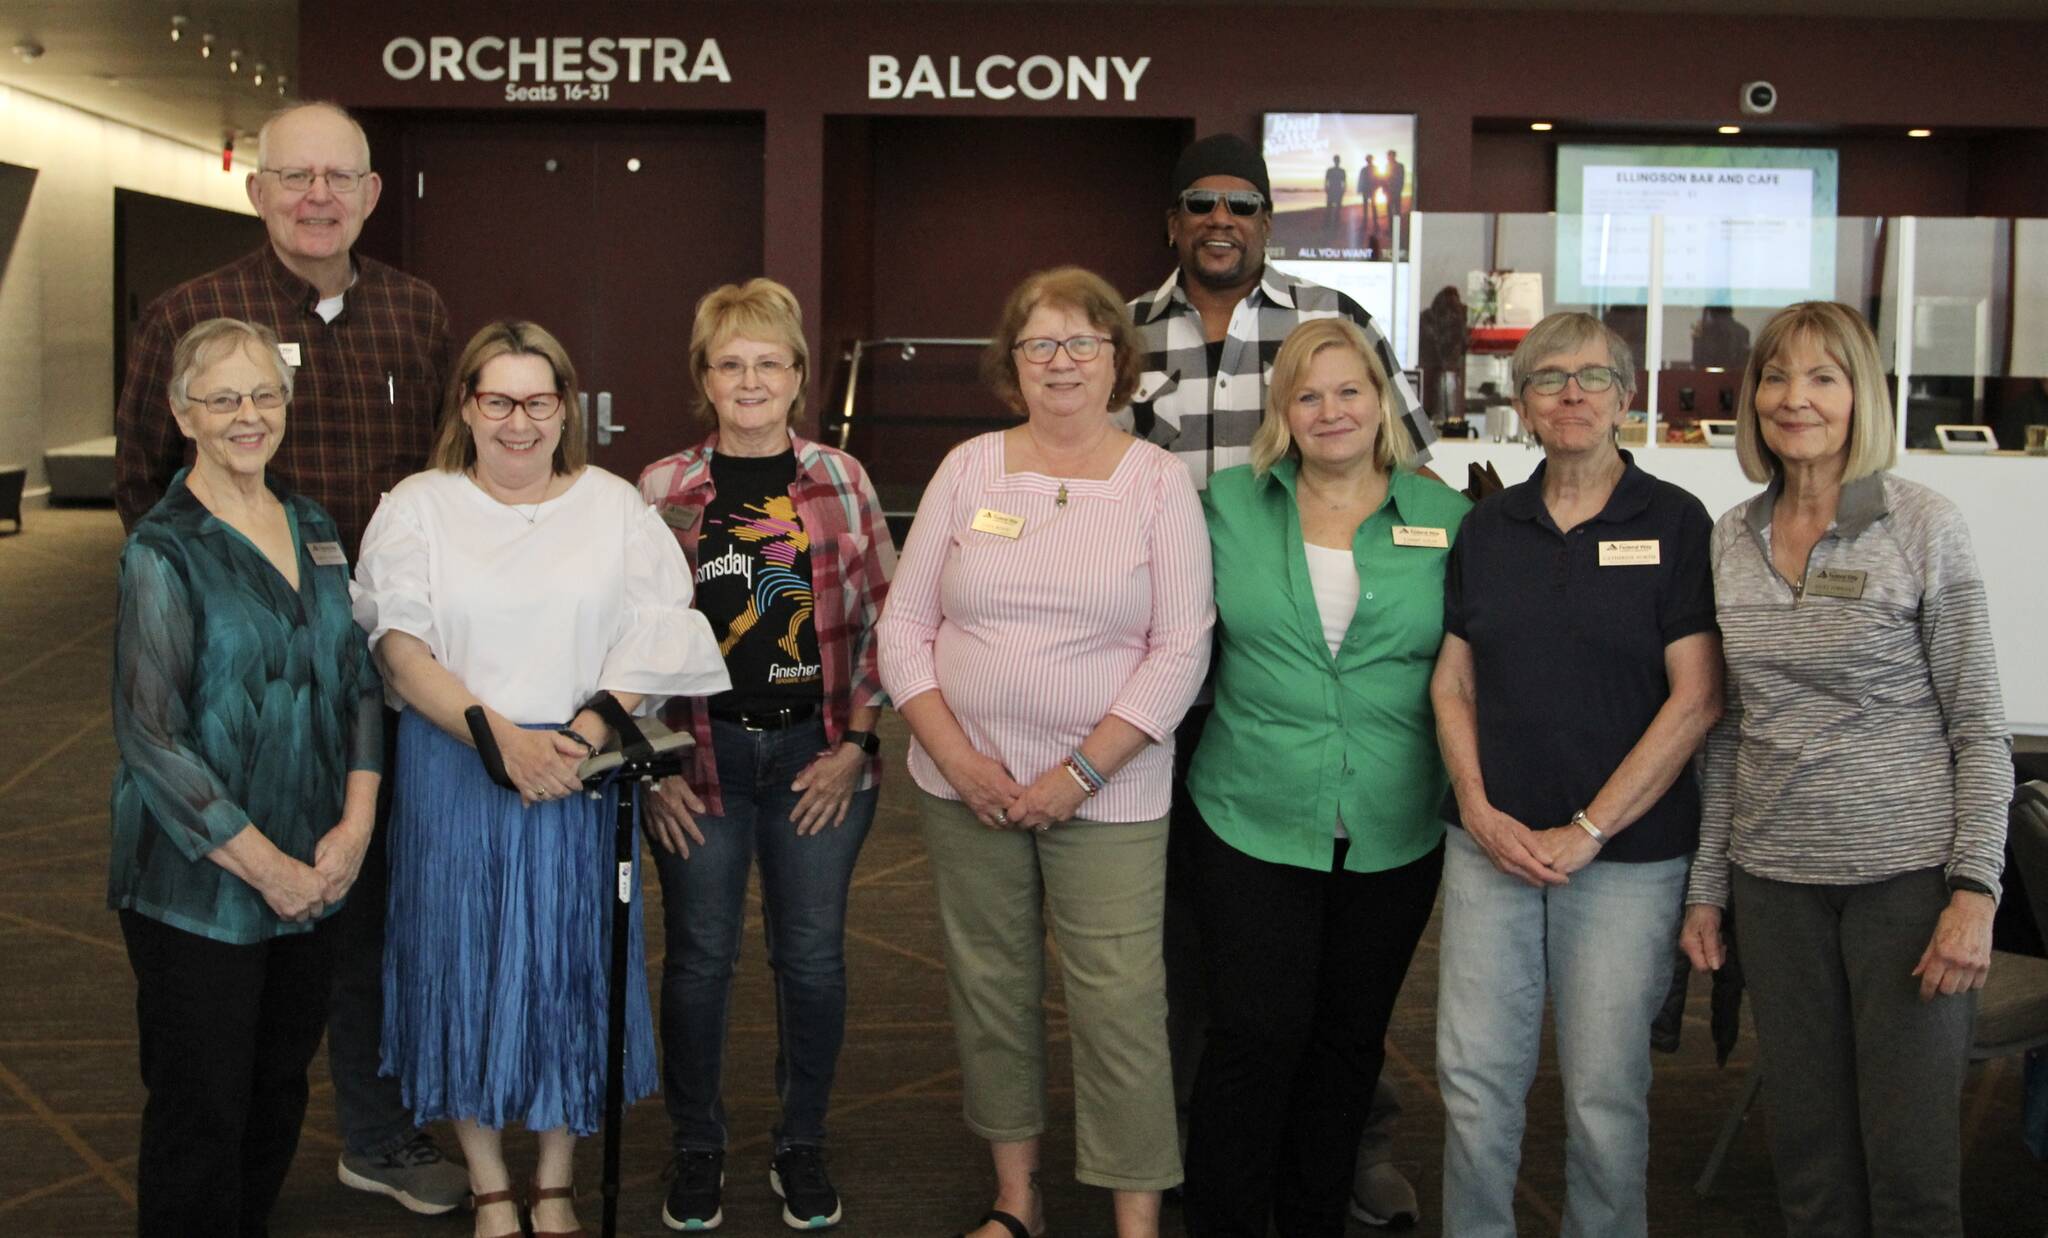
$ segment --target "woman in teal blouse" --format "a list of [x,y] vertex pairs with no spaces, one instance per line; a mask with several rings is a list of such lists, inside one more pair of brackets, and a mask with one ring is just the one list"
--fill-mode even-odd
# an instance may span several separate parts
[[1185,1211],[1192,1238],[1217,1236],[1342,1235],[1355,1151],[1382,1063],[1386,1025],[1411,956],[1430,915],[1441,869],[1443,828],[1435,812],[1448,784],[1437,750],[1428,685],[1442,635],[1444,563],[1468,501],[1407,466],[1415,451],[1400,417],[1387,415],[1390,381],[1361,330],[1343,318],[1300,325],[1278,351],[1250,464],[1216,473],[1205,495],[1216,585],[1219,641],[1214,711],[1192,763],[1188,790],[1206,825],[1196,844],[1197,904],[1212,1018],[1191,1104]]
[[306,1070],[326,1023],[332,945],[318,924],[348,893],[371,835],[381,759],[381,685],[350,612],[349,569],[331,517],[264,476],[283,435],[292,379],[269,329],[221,318],[194,326],[174,351],[170,412],[193,446],[194,461],[135,527],[121,558],[112,719],[120,756],[113,787],[109,905],[117,910],[136,980],[140,1060],[146,1091],[137,1174],[140,1235],[261,1235],[295,1149],[307,1098]]

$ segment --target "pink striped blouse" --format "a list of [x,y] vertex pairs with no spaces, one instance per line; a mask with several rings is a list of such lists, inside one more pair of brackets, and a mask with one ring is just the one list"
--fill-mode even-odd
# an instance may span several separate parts
[[[937,688],[976,749],[1001,761],[1014,779],[1026,786],[1076,748],[1105,717],[1113,713],[1157,740],[1117,772],[1078,816],[1107,823],[1152,820],[1168,813],[1174,729],[1196,695],[1208,667],[1214,610],[1209,545],[1199,503],[1185,467],[1158,446],[1135,441],[1108,480],[1058,480],[1040,473],[1005,473],[1001,432],[976,436],[947,455],[923,496],[879,625],[881,677],[891,699],[899,704]],[[928,754],[913,740],[908,767],[918,785],[936,796],[958,799]],[[1015,537],[974,527],[983,509],[1023,521]]]

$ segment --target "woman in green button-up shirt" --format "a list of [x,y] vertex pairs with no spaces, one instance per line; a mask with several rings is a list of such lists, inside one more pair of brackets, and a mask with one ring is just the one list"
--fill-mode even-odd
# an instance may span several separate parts
[[1198,914],[1212,1016],[1191,1107],[1185,1206],[1192,1238],[1265,1234],[1270,1220],[1288,1235],[1341,1235],[1355,1151],[1381,1066],[1386,1022],[1433,905],[1441,867],[1443,830],[1435,811],[1446,789],[1427,686],[1442,636],[1444,559],[1469,504],[1459,493],[1406,467],[1415,451],[1400,418],[1386,415],[1390,381],[1361,330],[1336,317],[1299,326],[1278,351],[1250,465],[1216,473],[1205,495],[1217,591],[1219,645],[1214,711],[1192,764],[1188,789],[1206,824],[1195,847]]
[[109,904],[117,910],[136,980],[140,1060],[147,1092],[137,1173],[141,1235],[265,1233],[265,1221],[292,1160],[307,1099],[306,1069],[325,1026],[332,954],[318,922],[341,902],[357,873],[372,830],[381,759],[380,682],[350,611],[349,571],[333,520],[316,504],[266,480],[265,467],[282,439],[292,376],[267,328],[219,318],[193,327],[174,352],[171,412],[193,446],[194,461],[134,528],[121,559],[112,720],[120,756],[113,787]]

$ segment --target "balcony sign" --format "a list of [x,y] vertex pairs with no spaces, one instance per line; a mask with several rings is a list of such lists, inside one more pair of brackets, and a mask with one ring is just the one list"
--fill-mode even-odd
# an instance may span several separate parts
[[1148,55],[1129,61],[1120,56],[1055,56],[1036,54],[1020,60],[1004,54],[989,55],[970,67],[960,56],[946,56],[943,77],[936,57],[917,54],[906,73],[902,59],[894,55],[872,54],[868,58],[868,98],[872,100],[955,99],[1007,100],[1017,95],[1036,101],[1089,98],[1106,102],[1114,89],[1126,103],[1137,100],[1139,83],[1151,63]]

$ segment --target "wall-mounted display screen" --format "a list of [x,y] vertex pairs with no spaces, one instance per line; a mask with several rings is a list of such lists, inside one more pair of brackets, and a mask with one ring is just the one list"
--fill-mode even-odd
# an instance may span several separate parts
[[1558,303],[1641,304],[1648,300],[1651,216],[1664,216],[1663,285],[1666,304],[1772,307],[1803,299],[1834,298],[1839,155],[1827,149],[1751,147],[1626,146],[1565,144],[1557,148]]
[[1375,317],[1401,357],[1411,356],[1405,333],[1405,315],[1395,314],[1397,256],[1406,261],[1411,208],[1415,197],[1414,157],[1415,115],[1320,112],[1275,112],[1263,116],[1263,150],[1273,191],[1273,226],[1267,257],[1281,270],[1345,292]]

